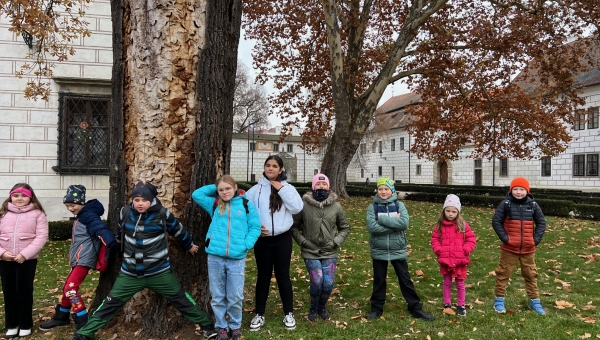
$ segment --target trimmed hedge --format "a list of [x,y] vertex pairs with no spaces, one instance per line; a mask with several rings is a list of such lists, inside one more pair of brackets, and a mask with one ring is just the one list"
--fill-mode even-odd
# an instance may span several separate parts
[[[584,219],[600,220],[600,206],[596,205],[581,204],[577,204],[571,201],[566,200],[544,199],[535,199],[545,215],[565,217],[571,216]],[[460,195],[462,205],[472,206],[497,207],[504,198],[503,197],[468,195]],[[405,196],[405,200],[422,201],[428,201],[442,204],[445,200],[446,194],[432,193],[412,193]]]
[[55,221],[49,222],[49,240],[56,241],[68,240],[72,237],[72,233],[73,221],[66,220],[64,221]]

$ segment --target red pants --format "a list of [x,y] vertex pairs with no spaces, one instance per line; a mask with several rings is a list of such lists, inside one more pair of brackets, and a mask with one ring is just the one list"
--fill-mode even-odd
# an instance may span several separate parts
[[70,308],[72,313],[77,313],[85,309],[85,305],[82,297],[79,292],[79,288],[85,279],[89,272],[90,268],[82,266],[74,266],[69,274],[63,287],[63,294],[60,306],[64,308]]

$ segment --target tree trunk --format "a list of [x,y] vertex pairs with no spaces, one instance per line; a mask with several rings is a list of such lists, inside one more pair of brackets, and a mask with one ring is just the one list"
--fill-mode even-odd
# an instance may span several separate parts
[[[330,180],[330,189],[343,198],[349,197],[346,191],[346,172],[358,148],[363,137],[369,126],[375,110],[376,105],[374,100],[367,100],[365,105],[360,103],[353,105],[347,100],[336,100],[335,110],[336,114],[335,121],[335,130],[327,146],[322,165],[322,172],[328,176]],[[343,89],[334,87],[334,96],[342,92],[342,96],[346,96]]]
[[[207,183],[213,183],[217,177],[228,171],[231,145],[231,128],[233,121],[233,98],[241,20],[241,0],[219,1],[196,0],[191,2],[162,0],[142,2],[127,0],[112,0],[113,38],[113,104],[111,138],[111,188],[109,210],[110,227],[116,232],[119,209],[129,201],[132,184],[139,179],[150,181],[158,187],[160,201],[174,213],[192,235],[194,242],[202,248],[210,219],[196,206],[190,203],[191,190]],[[173,308],[166,309],[166,300],[145,289],[123,308],[126,316],[118,321],[132,321],[143,327],[140,336],[165,338],[174,334],[186,321],[180,316],[176,316]],[[203,310],[210,310],[205,252],[201,251],[194,257],[184,252],[172,241],[169,253],[174,270],[184,287]],[[102,274],[94,305],[107,295],[118,272],[118,263],[108,273]]]

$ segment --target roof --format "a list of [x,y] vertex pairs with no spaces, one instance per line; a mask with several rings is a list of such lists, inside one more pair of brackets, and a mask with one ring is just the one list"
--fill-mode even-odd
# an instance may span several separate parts
[[[587,87],[600,84],[600,70],[598,66],[600,62],[600,39],[596,36],[586,38],[577,40],[566,45],[576,51],[578,47],[586,47],[589,53],[584,55],[584,64],[593,65],[590,69],[582,72],[576,72],[573,74],[575,77],[574,86],[577,88]],[[514,81],[519,87],[530,93],[534,92],[543,85],[537,75],[539,69],[530,68],[528,67],[517,76]],[[584,44],[589,44],[587,48]],[[526,77],[531,77],[525,81]]]
[[420,103],[421,99],[420,95],[413,93],[409,93],[390,98],[376,110],[375,116],[380,126],[384,126],[388,129],[404,128],[410,116],[409,112],[407,108],[410,106]]

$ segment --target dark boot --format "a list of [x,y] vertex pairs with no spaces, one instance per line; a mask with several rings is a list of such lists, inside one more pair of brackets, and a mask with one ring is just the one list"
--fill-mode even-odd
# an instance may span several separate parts
[[69,325],[70,322],[69,317],[69,312],[64,312],[60,310],[60,305],[55,306],[55,313],[52,319],[41,323],[39,329],[43,331],[47,331],[52,329],[56,327]]
[[75,314],[71,314],[72,317],[76,327],[76,330],[78,330],[85,326],[88,321],[89,317],[89,316],[87,313],[80,316],[78,316]]
[[77,333],[75,333],[72,338],[71,340],[89,340],[92,339],[88,337]]

